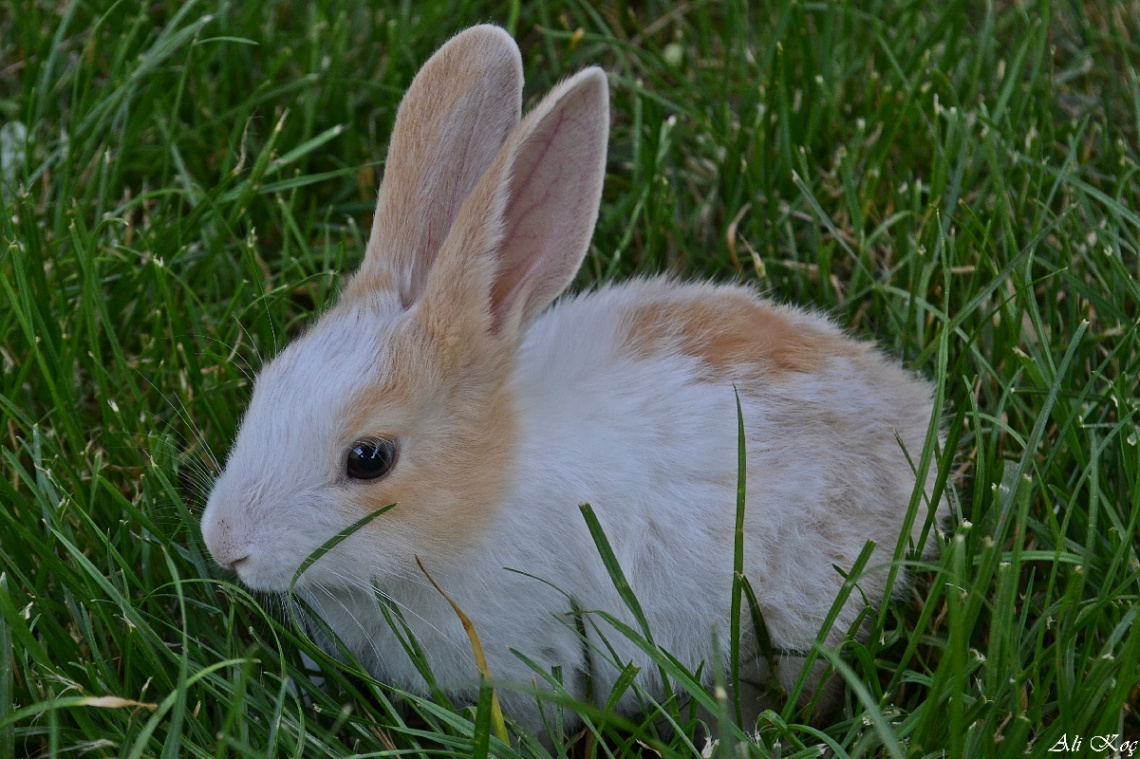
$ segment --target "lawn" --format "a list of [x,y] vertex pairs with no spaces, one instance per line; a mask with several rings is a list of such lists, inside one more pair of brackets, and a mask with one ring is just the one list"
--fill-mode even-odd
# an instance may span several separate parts
[[[842,647],[840,706],[823,721],[783,703],[744,733],[724,729],[718,756],[1110,756],[1140,741],[1140,387],[1140,2],[1129,0],[699,1],[400,2],[365,7],[349,2],[66,2],[2,0],[0,13],[0,756],[403,756],[544,753],[542,745],[489,737],[487,711],[406,695],[322,654],[275,600],[253,597],[209,559],[197,526],[212,479],[236,431],[256,369],[329,306],[363,252],[395,107],[419,65],[451,34],[487,20],[508,27],[524,53],[527,108],[563,76],[595,63],[610,75],[612,132],[603,204],[593,244],[575,288],[656,272],[748,283],[774,299],[821,311],[937,383],[947,448],[928,453],[957,498],[936,559],[917,559],[916,586],[867,621],[872,634]],[[592,726],[567,749],[572,756],[686,756],[705,745],[695,724],[659,734],[652,716],[626,723],[582,707]]]

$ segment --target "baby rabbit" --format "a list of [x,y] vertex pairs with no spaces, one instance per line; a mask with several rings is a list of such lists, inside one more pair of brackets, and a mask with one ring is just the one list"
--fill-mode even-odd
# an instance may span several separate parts
[[[607,77],[593,66],[561,83],[521,121],[522,66],[518,48],[503,29],[480,25],[451,38],[421,69],[398,109],[366,257],[336,306],[261,371],[237,439],[202,516],[202,535],[215,560],[256,591],[285,592],[303,562],[334,535],[379,509],[396,504],[310,564],[293,589],[378,679],[423,692],[428,686],[384,617],[378,597],[400,610],[442,688],[459,699],[476,697],[478,676],[467,636],[449,602],[428,582],[416,559],[475,624],[507,713],[533,732],[543,724],[534,696],[509,687],[538,679],[513,648],[547,671],[559,665],[569,692],[585,698],[587,677],[604,700],[619,673],[606,659],[637,663],[643,686],[661,691],[657,668],[642,651],[594,615],[587,624],[587,642],[580,639],[571,610],[605,610],[637,628],[607,573],[578,505],[591,503],[660,647],[712,683],[712,626],[728,663],[736,504],[739,396],[747,449],[744,565],[774,648],[810,650],[849,569],[869,539],[879,546],[831,632],[832,643],[842,639],[868,600],[879,605],[916,479],[908,454],[917,463],[932,417],[932,388],[818,315],[760,300],[750,289],[651,277],[553,301],[571,283],[589,246],[605,175],[608,123]],[[743,639],[751,677],[794,683],[802,664],[790,656],[768,674],[749,623]],[[929,503],[937,478],[932,470],[921,485],[926,495],[907,540],[917,540],[931,511],[942,520],[946,502]],[[629,691],[618,707],[630,713],[639,706]]]

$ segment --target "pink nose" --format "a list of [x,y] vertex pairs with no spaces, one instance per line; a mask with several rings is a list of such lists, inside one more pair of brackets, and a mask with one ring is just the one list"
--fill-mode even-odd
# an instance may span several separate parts
[[203,534],[209,551],[217,564],[226,570],[239,571],[239,565],[248,560],[250,553],[247,545],[243,545],[244,541],[235,541],[232,527],[224,518],[211,525],[203,525]]

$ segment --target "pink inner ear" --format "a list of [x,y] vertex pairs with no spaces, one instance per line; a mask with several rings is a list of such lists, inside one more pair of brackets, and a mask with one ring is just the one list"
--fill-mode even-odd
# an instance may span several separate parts
[[573,280],[588,247],[596,219],[603,181],[608,130],[608,103],[605,75],[597,68],[580,73],[553,93],[519,128],[508,147],[514,147],[514,159],[510,165],[499,265],[491,300],[496,326],[509,319],[516,310],[525,325]]

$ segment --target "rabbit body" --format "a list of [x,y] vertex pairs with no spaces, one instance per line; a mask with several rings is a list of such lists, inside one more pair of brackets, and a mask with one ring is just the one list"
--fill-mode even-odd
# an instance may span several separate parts
[[[870,539],[879,547],[830,635],[838,642],[856,620],[865,597],[877,605],[916,483],[907,455],[918,462],[932,414],[931,387],[817,315],[763,301],[743,287],[641,279],[550,303],[572,280],[588,245],[600,195],[609,117],[604,74],[591,68],[563,83],[519,125],[521,67],[514,44],[501,30],[479,26],[454,38],[424,67],[400,108],[366,260],[337,306],[262,371],[233,450],[203,515],[203,535],[214,558],[256,590],[285,592],[303,561],[338,532],[385,505],[396,504],[314,562],[293,588],[376,677],[422,693],[428,686],[382,611],[380,598],[399,612],[445,691],[474,699],[478,680],[470,643],[453,609],[416,564],[416,559],[476,626],[507,712],[535,731],[543,718],[532,696],[510,686],[543,682],[521,654],[543,673],[560,666],[568,691],[585,698],[587,676],[603,701],[623,665],[636,662],[644,687],[660,690],[656,667],[644,653],[592,611],[605,611],[637,629],[593,543],[579,505],[591,503],[659,646],[710,682],[713,629],[727,663],[736,508],[739,398],[747,455],[744,566],[775,647],[809,649],[842,586],[843,577]],[[391,469],[373,481],[346,474],[345,457],[357,440],[386,440],[396,452]],[[766,673],[746,622],[745,652],[751,678],[774,674],[787,686],[800,674],[794,659]],[[917,542],[931,507],[941,520],[947,505],[923,503],[908,538]],[[573,608],[583,610],[587,642],[577,632]],[[629,691],[619,706],[628,712],[640,706]],[[921,487],[929,498],[936,479],[932,470]]]

